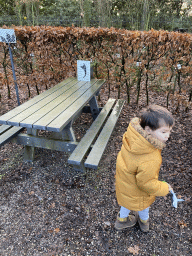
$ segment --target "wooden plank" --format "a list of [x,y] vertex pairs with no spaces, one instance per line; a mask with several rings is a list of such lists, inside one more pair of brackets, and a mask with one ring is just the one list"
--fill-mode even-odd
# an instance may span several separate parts
[[66,152],[73,152],[73,151],[76,147],[78,143],[76,142],[67,142],[60,140],[51,139],[42,137],[39,136],[39,137],[34,136],[25,134],[20,134],[15,138],[12,141],[22,145],[33,147],[49,149],[54,150]]
[[13,127],[7,131],[0,136],[0,146],[2,146],[9,141],[19,133],[21,133],[19,132],[25,128],[19,127]]
[[85,162],[85,167],[96,169],[97,169],[99,163],[103,153],[106,147],[113,130],[115,126],[122,109],[124,104],[124,100],[118,100],[114,108],[105,125],[101,132],[92,149],[90,153]]
[[0,128],[0,135],[4,133],[6,131],[12,127],[13,126],[7,125],[1,125]]
[[[21,122],[25,119],[29,117],[34,113],[35,113],[40,109],[46,107],[47,104],[51,101],[56,98],[61,94],[66,92],[77,83],[78,83],[76,79],[75,82],[73,81],[66,84],[65,85],[54,92],[36,103],[36,104],[31,106],[25,110],[14,117],[7,121],[8,124],[12,125],[19,126]],[[24,127],[32,127],[32,125],[26,126],[24,124]]]
[[67,124],[69,122],[75,117],[78,113],[89,101],[100,89],[102,85],[103,85],[105,81],[103,80],[97,80],[97,82],[92,86],[80,97],[69,107],[56,118],[51,122],[47,125],[47,130],[50,131],[55,131],[57,132],[62,130]]
[[65,80],[53,87],[39,95],[26,102],[21,105],[17,107],[5,114],[0,117],[0,124],[7,124],[7,120],[11,119],[12,118],[20,113],[24,111],[28,108],[32,106],[38,102],[52,94],[54,92],[58,90],[62,87],[66,85],[71,82],[77,80],[74,78],[69,78]]
[[109,99],[108,101],[102,110],[99,115],[93,123],[87,132],[71,155],[68,160],[68,163],[71,164],[80,165],[84,157],[87,153],[93,142],[100,130],[102,126],[109,114],[115,102],[115,99]]
[[40,118],[44,116],[57,106],[72,94],[80,88],[86,83],[84,82],[79,82],[75,81],[75,83],[73,82],[70,83],[55,92],[31,107],[21,113],[8,121],[7,123],[13,125],[19,125],[25,127],[32,128],[32,124],[39,120]]
[[[77,91],[69,97],[63,102],[56,107],[46,115],[39,120],[35,123],[33,124],[33,128],[38,129],[42,129],[46,130],[47,128],[47,124],[48,126],[50,122],[54,121],[57,117],[63,113],[65,117],[65,112],[69,107],[71,105],[88,90],[92,84],[96,83],[97,80],[93,80],[92,82],[86,82],[84,86],[82,87]],[[52,131],[60,132],[62,130],[56,129]],[[72,110],[71,112],[71,116],[73,114]],[[62,119],[61,122],[62,123],[63,123]],[[64,128],[65,124],[64,126],[61,128]]]

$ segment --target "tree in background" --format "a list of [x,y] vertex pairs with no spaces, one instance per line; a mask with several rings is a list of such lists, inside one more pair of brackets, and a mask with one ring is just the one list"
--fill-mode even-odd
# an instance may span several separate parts
[[40,1],[38,0],[15,0],[15,12],[19,19],[20,23],[20,25],[23,25],[23,21],[26,20],[28,25],[38,25],[39,11],[39,7]]
[[156,16],[158,23],[159,26],[161,22],[164,21],[165,25],[164,29],[166,29],[166,26],[168,26],[172,29],[177,26],[177,19],[180,23],[179,17],[180,19],[180,15],[182,8],[182,6],[184,1],[182,0],[158,0],[159,4],[159,7],[158,12]]
[[85,26],[89,27],[90,25],[91,15],[92,5],[92,1],[88,0],[81,0],[77,1],[79,2],[81,12],[80,15],[82,17],[83,21],[83,26]]
[[[119,19],[122,19],[122,26],[128,29],[147,30],[153,28],[158,29],[162,28],[163,29],[172,29],[177,26],[181,25],[182,18],[185,16],[185,19],[188,18],[189,11],[191,10],[191,0],[186,1],[182,0],[123,0],[121,1],[117,0],[113,2],[113,14],[119,15]],[[185,1],[187,6],[183,8]]]
[[152,28],[159,29],[172,30],[177,27],[186,27],[190,29],[192,21],[192,11],[191,13],[192,0],[0,0],[0,21],[4,15],[5,16],[12,17],[12,24],[18,25],[17,19],[21,25],[27,24],[28,25],[55,25],[70,26],[73,24],[77,26],[92,26],[111,27],[111,26],[133,30],[148,30]]
[[0,0],[0,16],[5,15],[13,15],[15,14],[14,5],[14,0]]
[[95,2],[96,12],[95,12],[99,21],[99,26],[104,27],[111,27],[112,23],[112,18],[113,2],[115,1],[111,0],[97,0],[93,2]]

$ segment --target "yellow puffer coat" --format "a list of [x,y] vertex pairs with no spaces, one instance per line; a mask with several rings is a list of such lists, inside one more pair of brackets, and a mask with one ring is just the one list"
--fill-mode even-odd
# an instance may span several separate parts
[[127,130],[123,136],[123,142],[121,150],[118,155],[117,159],[116,168],[116,193],[118,204],[130,210],[139,211],[143,210],[150,206],[155,200],[155,196],[164,196],[169,193],[168,184],[164,182],[158,180],[160,168],[162,162],[161,151],[165,144],[152,136],[147,134],[145,130],[140,126],[139,118],[133,118],[131,121]]

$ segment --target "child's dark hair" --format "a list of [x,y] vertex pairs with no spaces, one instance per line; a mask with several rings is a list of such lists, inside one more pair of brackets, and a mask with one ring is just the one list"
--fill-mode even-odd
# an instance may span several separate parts
[[141,112],[140,117],[140,124],[143,129],[145,129],[145,126],[149,126],[152,130],[156,130],[156,129],[160,128],[160,123],[163,119],[164,123],[170,127],[174,125],[174,119],[172,115],[166,108],[156,105],[150,105]]

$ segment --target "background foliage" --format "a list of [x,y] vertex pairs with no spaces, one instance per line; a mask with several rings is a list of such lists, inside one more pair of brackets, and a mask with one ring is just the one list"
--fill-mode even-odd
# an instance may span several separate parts
[[173,30],[179,28],[184,28],[191,32],[192,16],[192,0],[0,0],[0,25],[39,25],[70,26],[73,24],[79,27],[85,26],[104,27],[108,27],[125,28],[131,30],[148,30],[152,28],[155,29]]
[[[167,107],[169,103],[169,99],[172,99],[176,102],[177,108],[181,105],[188,109],[191,102],[192,90],[192,38],[191,34],[174,32],[151,30],[147,32],[137,31],[130,31],[121,29],[109,28],[96,28],[58,27],[39,26],[35,27],[14,27],[17,38],[17,42],[16,47],[12,45],[19,87],[28,89],[29,98],[31,88],[35,88],[38,94],[40,90],[42,90],[54,85],[69,76],[76,76],[77,59],[91,60],[94,62],[95,78],[103,78],[107,80],[106,86],[110,96],[111,90],[116,91],[119,99],[122,91],[127,93],[127,102],[129,103],[131,99],[138,104],[141,91],[145,90],[147,105],[149,101],[150,90],[155,90],[160,93],[165,93],[167,100]],[[0,78],[1,84],[6,84],[8,89],[8,95],[10,98],[10,83],[13,83],[8,47],[6,44],[0,43],[0,68],[3,72]]]

